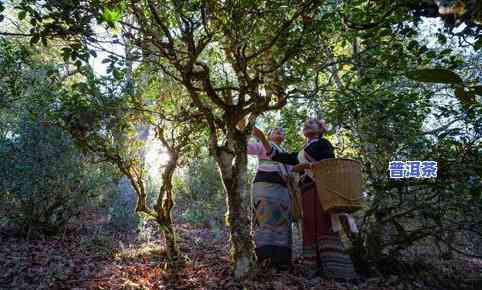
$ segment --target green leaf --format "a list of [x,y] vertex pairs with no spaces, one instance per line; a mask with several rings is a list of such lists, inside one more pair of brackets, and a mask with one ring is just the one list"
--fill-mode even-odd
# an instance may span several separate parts
[[426,54],[426,56],[427,58],[432,59],[436,57],[436,52],[434,51],[428,51]]
[[33,45],[37,43],[40,39],[40,35],[36,34],[35,35],[34,34],[30,40],[30,44]]
[[124,73],[120,70],[116,68],[114,68],[113,71],[113,75],[116,80],[122,80],[124,76]]
[[449,70],[443,69],[421,69],[417,70],[411,71],[406,74],[406,77],[413,80],[421,82],[441,83],[452,84],[463,84],[463,80],[455,73]]
[[482,37],[479,37],[477,41],[474,43],[473,47],[475,51],[477,51],[481,49],[482,47]]
[[410,41],[407,47],[408,50],[411,50],[419,46],[418,42],[414,40]]
[[445,45],[447,43],[447,39],[446,36],[443,35],[443,34],[439,34],[437,35],[438,41],[441,45]]
[[441,56],[445,56],[450,54],[452,51],[452,49],[448,48],[443,50],[442,50],[439,55]]
[[26,16],[26,12],[24,11],[20,11],[18,14],[18,16],[19,20],[23,20]]
[[110,25],[112,26],[122,18],[122,14],[120,9],[116,7],[116,8],[111,9],[107,8],[105,8],[102,15],[104,20]]
[[428,49],[426,45],[424,45],[420,47],[418,53],[421,54],[422,54],[428,51]]
[[64,47],[60,50],[62,50],[61,54],[64,61],[67,62],[70,58],[71,53],[71,49],[68,47]]
[[482,96],[482,85],[480,85],[476,86],[470,87],[471,91],[476,94],[480,96]]

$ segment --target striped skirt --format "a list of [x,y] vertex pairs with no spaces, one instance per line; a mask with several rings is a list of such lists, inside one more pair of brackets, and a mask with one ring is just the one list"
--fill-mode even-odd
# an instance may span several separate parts
[[278,183],[260,182],[255,182],[253,186],[254,229],[254,233],[256,248],[256,253],[259,261],[267,260],[275,266],[284,266],[291,264],[291,247],[292,243],[291,230],[291,202],[289,193],[286,187]]
[[358,276],[355,271],[350,257],[345,252],[344,246],[338,233],[331,230],[331,222],[329,214],[324,214],[321,208],[316,186],[312,182],[308,184],[301,185],[302,191],[303,215],[303,259],[305,264],[321,271],[326,278],[337,279],[356,279]]

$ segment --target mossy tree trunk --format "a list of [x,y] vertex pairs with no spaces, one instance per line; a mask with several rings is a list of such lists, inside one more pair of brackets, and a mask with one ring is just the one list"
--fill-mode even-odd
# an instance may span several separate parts
[[239,280],[244,279],[251,276],[255,268],[255,262],[254,245],[251,233],[251,221],[249,209],[249,202],[246,198],[249,194],[249,186],[247,176],[247,137],[238,131],[234,130],[228,134],[227,146],[223,147],[217,147],[215,150],[215,155],[221,174],[226,193],[226,202],[227,206],[226,221],[229,227],[229,235],[231,247],[230,252],[231,258],[233,262],[233,270],[235,278]]
[[166,241],[166,250],[168,258],[172,260],[178,260],[179,256],[179,251],[176,240],[176,235],[172,219],[171,211],[174,205],[172,189],[172,178],[177,165],[177,155],[172,156],[164,170],[162,177],[162,185],[158,197],[157,202],[154,208],[157,215],[157,221]]

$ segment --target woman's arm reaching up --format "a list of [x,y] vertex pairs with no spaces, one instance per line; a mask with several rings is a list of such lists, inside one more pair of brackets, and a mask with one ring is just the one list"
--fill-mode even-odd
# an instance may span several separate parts
[[269,156],[272,150],[272,146],[270,142],[268,140],[263,132],[264,131],[262,131],[256,127],[254,127],[252,131],[252,135],[256,137],[261,143],[264,147],[267,153]]
[[275,161],[286,164],[291,165],[295,165],[299,163],[298,159],[297,158],[298,153],[296,152],[291,153],[281,152],[274,147],[268,140],[265,135],[261,130],[256,127],[254,127],[252,133],[263,145],[266,151],[268,156],[270,156],[273,161]]

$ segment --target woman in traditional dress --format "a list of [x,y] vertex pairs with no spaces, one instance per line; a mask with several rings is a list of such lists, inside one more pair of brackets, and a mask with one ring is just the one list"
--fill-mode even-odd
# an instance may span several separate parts
[[[264,146],[260,143],[248,143],[248,154],[257,156],[259,161],[256,175],[253,184],[254,229],[254,233],[256,248],[256,254],[259,262],[264,263],[268,263],[277,268],[288,268],[291,263],[291,199],[287,188],[286,177],[291,167],[271,160],[267,154]],[[283,128],[276,128],[271,130],[269,136],[272,143],[272,147],[276,148],[277,152],[284,152],[281,146],[285,136]]]
[[324,122],[313,119],[309,119],[304,123],[303,133],[307,141],[303,149],[299,152],[288,153],[282,152],[268,142],[263,132],[256,128],[252,132],[261,142],[267,153],[273,161],[277,161],[286,164],[295,165],[292,170],[301,174],[300,187],[302,197],[303,219],[303,254],[304,262],[314,268],[318,272],[327,278],[349,280],[358,278],[353,266],[351,259],[345,252],[339,233],[333,231],[329,214],[324,213],[321,207],[316,187],[312,173],[309,169],[318,161],[329,158],[335,158],[333,146],[327,139],[323,138],[323,133],[327,130]]

